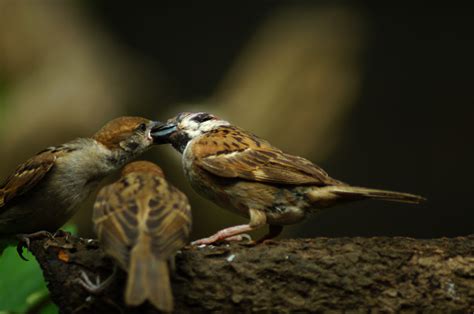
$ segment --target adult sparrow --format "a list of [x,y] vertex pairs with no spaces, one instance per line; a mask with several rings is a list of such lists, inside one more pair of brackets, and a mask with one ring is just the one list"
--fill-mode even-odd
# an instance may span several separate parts
[[101,179],[148,149],[154,143],[149,131],[160,123],[138,117],[121,117],[111,121],[90,138],[79,138],[58,146],[50,147],[42,151],[18,166],[14,172],[0,185],[0,239],[3,245],[0,249],[0,255],[5,246],[12,243],[18,235],[29,245],[29,237],[47,234],[58,229],[73,216],[81,203],[90,193],[96,189]]
[[[170,283],[168,263],[174,264],[174,256],[176,252],[187,244],[191,226],[191,215],[190,206],[185,195],[165,180],[162,170],[153,163],[145,161],[137,161],[126,165],[119,180],[101,189],[94,206],[93,221],[100,244],[104,251],[116,261],[120,267],[128,273],[125,295],[125,302],[129,305],[139,305],[148,299],[157,309],[168,312],[173,310],[173,298]],[[90,291],[98,288],[93,286],[88,278],[83,274],[84,280],[82,284]],[[103,284],[110,284],[107,279]]]
[[250,223],[224,229],[209,237],[193,242],[197,244],[208,244],[234,237],[239,234],[259,228],[266,224],[270,225],[270,233],[264,238],[271,238],[278,235],[284,226],[302,221],[310,213],[317,213],[322,209],[340,203],[368,198],[409,203],[420,203],[425,198],[410,194],[351,186],[330,177],[323,169],[306,159],[285,153],[259,137],[211,114],[202,112],[190,113],[185,112],[177,115],[166,123],[153,129],[151,133],[157,143],[169,143],[182,154],[182,162],[185,174],[195,190],[203,196],[222,206],[250,219]]

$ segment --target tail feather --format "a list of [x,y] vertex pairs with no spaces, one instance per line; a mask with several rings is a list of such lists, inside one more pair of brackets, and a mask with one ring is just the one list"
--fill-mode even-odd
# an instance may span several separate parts
[[148,299],[156,308],[162,311],[169,312],[173,311],[173,299],[167,262],[166,260],[158,260],[152,255],[150,249],[144,244],[139,243],[132,251],[125,294],[125,300],[127,305],[139,305]]
[[167,261],[162,260],[158,260],[155,264],[156,272],[155,279],[150,280],[149,285],[151,293],[149,297],[150,302],[154,305],[159,309],[163,311],[170,312],[173,310],[173,298],[171,285],[170,280],[168,265]]
[[427,200],[425,198],[417,195],[407,193],[383,190],[360,187],[357,187],[345,185],[339,185],[337,186],[330,186],[322,188],[317,188],[310,191],[308,195],[313,201],[327,205],[331,205],[336,202],[345,200],[349,201],[353,200],[370,199],[376,199],[388,201],[392,201],[405,203],[418,204]]

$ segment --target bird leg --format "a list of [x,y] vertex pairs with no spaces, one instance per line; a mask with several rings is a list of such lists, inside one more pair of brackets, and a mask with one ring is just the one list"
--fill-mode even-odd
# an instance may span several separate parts
[[53,234],[53,238],[60,237],[64,237],[66,242],[68,242],[72,235],[70,232],[59,229]]
[[191,244],[194,245],[207,245],[211,244],[228,239],[229,238],[233,238],[242,233],[252,231],[256,229],[255,227],[250,226],[250,224],[245,224],[243,225],[239,225],[223,229],[219,231],[213,235],[209,237],[197,240],[192,242]]
[[243,233],[252,231],[257,229],[265,225],[266,221],[266,217],[265,213],[259,210],[249,209],[250,216],[250,220],[249,224],[239,225],[223,229],[219,231],[213,235],[209,237],[197,240],[191,243],[193,245],[207,245],[226,240],[234,240]]
[[47,238],[53,239],[53,235],[50,232],[46,231],[40,231],[29,234],[19,234],[15,236],[19,239],[19,242],[16,249],[21,259],[28,261],[23,255],[23,248],[27,248],[28,251],[30,249],[31,239],[49,237]]
[[227,238],[226,237],[225,241],[230,242],[240,242],[246,240],[249,242],[253,241],[252,240],[252,236],[251,238],[250,234],[242,233],[244,234],[241,234]]
[[81,277],[83,278],[77,278],[75,281],[78,283],[86,290],[90,293],[96,295],[102,293],[113,281],[116,275],[117,271],[117,267],[118,266],[114,265],[113,273],[104,281],[102,283],[99,276],[96,277],[95,283],[92,282],[88,276],[84,271],[81,271]]

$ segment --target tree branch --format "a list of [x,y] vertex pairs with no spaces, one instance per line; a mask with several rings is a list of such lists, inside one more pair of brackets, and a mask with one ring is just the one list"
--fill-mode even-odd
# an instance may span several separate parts
[[[273,311],[277,312],[308,312],[334,310],[359,310],[394,311],[406,310],[451,312],[456,310],[465,312],[474,310],[474,236],[447,239],[419,240],[408,238],[332,238],[300,239],[273,241],[258,245],[235,244],[201,248],[186,248],[176,256],[176,269],[172,281],[176,313]],[[68,240],[60,236],[54,240],[47,239],[32,241],[31,250],[41,265],[53,299],[63,313],[104,313],[120,309],[128,313],[155,313],[151,305],[146,304],[137,308],[126,308],[123,302],[123,291],[126,274],[120,271],[115,283],[98,296],[91,296],[76,281],[83,269],[93,280],[98,274],[103,281],[112,271],[113,265],[96,244],[74,237]]]

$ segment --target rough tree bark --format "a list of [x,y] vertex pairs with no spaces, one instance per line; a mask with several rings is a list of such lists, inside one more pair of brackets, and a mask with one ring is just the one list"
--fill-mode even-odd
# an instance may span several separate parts
[[[450,312],[455,311],[472,312],[474,308],[474,236],[467,237],[420,240],[408,238],[325,238],[270,241],[259,245],[239,244],[212,246],[202,248],[192,247],[186,248],[176,257],[176,268],[172,281],[177,313],[226,312],[300,312],[362,310],[371,310],[392,312],[401,310]],[[68,240],[60,237],[53,240],[45,239],[32,242],[31,250],[41,265],[53,299],[63,313],[106,313],[121,310],[127,313],[154,313],[154,309],[148,304],[135,308],[126,308],[122,302],[125,273],[119,272],[116,282],[99,296],[90,296],[75,280],[80,277],[80,271],[84,271],[92,278],[99,275],[103,280],[112,272],[112,263],[95,244],[73,237]]]

